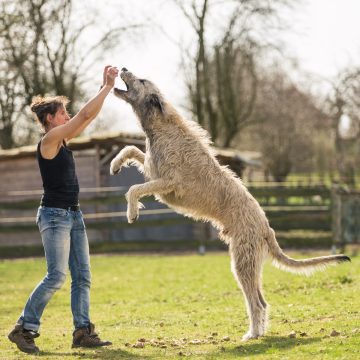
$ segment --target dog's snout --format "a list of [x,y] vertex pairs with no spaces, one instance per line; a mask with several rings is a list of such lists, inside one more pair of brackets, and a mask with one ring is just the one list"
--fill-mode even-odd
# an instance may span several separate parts
[[128,71],[127,68],[124,67],[120,70],[123,72],[127,72]]

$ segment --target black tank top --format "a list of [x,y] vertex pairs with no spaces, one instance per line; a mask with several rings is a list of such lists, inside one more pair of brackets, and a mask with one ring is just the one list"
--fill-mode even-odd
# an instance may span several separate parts
[[42,157],[40,150],[41,140],[37,147],[37,158],[43,183],[44,192],[41,200],[41,204],[48,207],[54,207],[65,208],[79,204],[78,203],[79,186],[75,168],[75,163],[72,151],[66,146],[65,142],[61,147],[57,155],[52,159],[46,159]]

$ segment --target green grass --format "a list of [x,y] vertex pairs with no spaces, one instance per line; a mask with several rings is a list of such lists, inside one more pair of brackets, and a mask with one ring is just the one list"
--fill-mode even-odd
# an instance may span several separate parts
[[[71,350],[72,322],[69,301],[69,291],[70,281],[55,295],[44,312],[40,338],[36,342],[43,352],[39,355],[43,359],[153,359],[169,358],[226,359],[245,358],[268,359],[359,359],[360,327],[360,296],[360,257],[353,258],[352,263],[340,265],[308,278],[283,272],[267,264],[264,273],[264,288],[266,297],[271,306],[270,328],[264,338],[243,343],[241,337],[248,325],[242,296],[230,272],[229,259],[227,253],[212,253],[204,256],[192,255],[130,255],[110,256],[100,255],[92,257],[93,285],[91,295],[91,309],[92,319],[103,338],[114,341],[112,347],[96,350]],[[0,260],[0,359],[19,359],[24,357],[6,337],[20,313],[29,293],[44,274],[45,264],[43,259]],[[145,348],[132,348],[139,338],[146,339]],[[329,336],[333,330],[339,332],[339,336]],[[290,331],[295,331],[296,338],[289,338]],[[297,258],[305,255],[296,253]]]

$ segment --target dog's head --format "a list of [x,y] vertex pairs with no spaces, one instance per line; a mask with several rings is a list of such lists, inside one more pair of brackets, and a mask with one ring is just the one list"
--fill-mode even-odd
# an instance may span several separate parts
[[144,79],[140,79],[126,69],[126,68],[122,68],[120,76],[124,82],[126,86],[127,90],[117,89],[119,88],[114,88],[114,94],[118,97],[126,101],[132,106],[134,110],[141,118],[150,116],[149,114],[163,113],[164,109],[164,101],[162,96],[159,90],[153,83],[149,81]]

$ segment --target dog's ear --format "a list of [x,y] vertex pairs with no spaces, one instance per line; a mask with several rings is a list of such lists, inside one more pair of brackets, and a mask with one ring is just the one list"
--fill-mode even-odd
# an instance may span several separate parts
[[164,110],[162,102],[160,98],[157,94],[150,94],[148,98],[148,103],[150,108],[152,107],[158,109],[162,114]]

